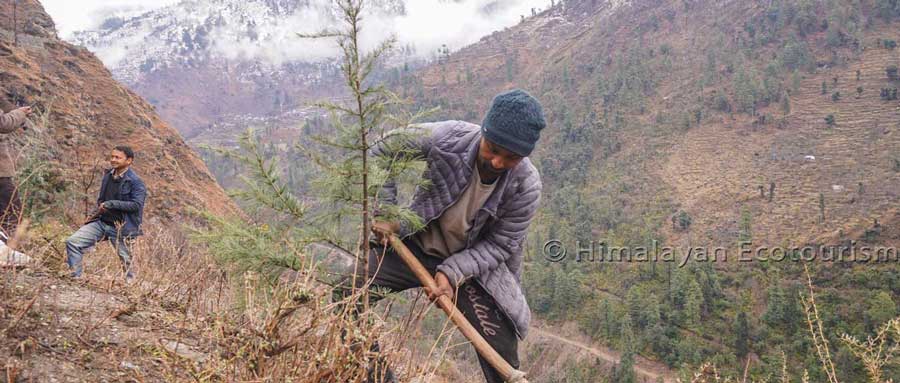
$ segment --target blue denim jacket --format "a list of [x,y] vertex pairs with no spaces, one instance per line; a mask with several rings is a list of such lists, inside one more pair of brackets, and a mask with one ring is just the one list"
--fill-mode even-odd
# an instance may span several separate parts
[[124,217],[124,224],[122,228],[122,235],[129,237],[135,237],[142,234],[140,227],[142,222],[142,218],[146,194],[146,188],[144,183],[130,167],[123,176],[122,183],[117,198],[113,200],[101,201],[103,191],[112,176],[112,171],[105,172],[98,197],[97,203],[105,202],[105,206],[109,209],[121,211]]

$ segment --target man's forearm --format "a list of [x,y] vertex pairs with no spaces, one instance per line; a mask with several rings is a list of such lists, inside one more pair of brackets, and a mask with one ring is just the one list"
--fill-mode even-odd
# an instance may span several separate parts
[[458,286],[468,279],[485,274],[497,268],[501,264],[505,263],[508,259],[518,252],[520,245],[514,242],[510,242],[507,246],[502,246],[496,242],[493,235],[478,241],[474,246],[456,253],[447,258],[442,264],[437,267],[437,270],[445,274],[454,285]]
[[127,212],[135,212],[139,210],[140,204],[136,202],[132,201],[113,200],[102,202],[105,209]]
[[5,113],[0,113],[0,133],[5,134],[11,133],[21,126],[24,121],[26,117],[25,113],[18,109]]

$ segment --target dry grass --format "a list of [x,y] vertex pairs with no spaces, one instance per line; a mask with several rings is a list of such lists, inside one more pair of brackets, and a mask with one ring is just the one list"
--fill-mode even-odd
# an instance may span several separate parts
[[[346,309],[360,300],[360,292],[335,303],[329,287],[319,282],[316,265],[303,251],[292,246],[260,246],[247,249],[280,249],[278,257],[296,259],[296,269],[276,280],[240,269],[209,252],[212,247],[190,240],[180,222],[159,221],[151,208],[145,216],[144,235],[135,242],[132,252],[135,281],[125,285],[121,263],[108,241],[85,254],[85,279],[69,280],[65,262],[65,241],[93,204],[99,176],[99,161],[76,157],[78,168],[65,171],[39,154],[47,152],[42,140],[29,137],[23,145],[19,181],[23,201],[33,202],[26,212],[43,222],[31,226],[23,221],[9,244],[34,259],[26,268],[0,268],[0,381],[92,381],[299,382],[364,382],[373,366],[391,365],[401,383],[421,376],[432,382],[454,331],[447,320],[435,341],[422,336],[422,319],[432,306],[416,303],[401,321],[386,320],[390,307],[377,306],[355,319]],[[47,131],[50,106],[38,119],[35,131]],[[374,342],[380,343],[380,353],[371,352]],[[261,241],[250,234],[238,240]],[[235,221],[238,227],[247,228],[250,223]],[[166,196],[157,194],[149,203]],[[57,180],[63,172],[70,178]]]
[[[60,225],[43,225],[34,228],[21,238],[19,249],[31,255],[37,262],[26,269],[4,269],[0,275],[0,329],[5,335],[0,348],[0,361],[5,360],[7,380],[24,379],[46,380],[52,377],[64,380],[122,379],[135,381],[364,382],[370,365],[381,358],[390,363],[401,382],[420,376],[433,376],[438,366],[435,362],[447,351],[449,336],[432,342],[431,352],[415,352],[403,346],[404,340],[421,333],[420,324],[426,305],[394,325],[382,319],[388,308],[370,310],[355,321],[342,307],[350,307],[359,296],[350,296],[341,307],[330,301],[330,289],[316,282],[314,265],[305,262],[303,269],[275,282],[249,272],[239,276],[218,265],[210,255],[169,226],[151,225],[133,247],[135,283],[124,285],[120,262],[109,244],[102,243],[85,256],[85,279],[79,282],[66,279],[63,261],[64,238],[74,230]],[[379,355],[369,351],[374,341],[382,343]]]

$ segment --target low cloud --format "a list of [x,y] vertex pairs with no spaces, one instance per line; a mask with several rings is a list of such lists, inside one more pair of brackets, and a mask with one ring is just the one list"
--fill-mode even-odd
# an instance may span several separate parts
[[[157,12],[175,18],[175,24],[188,31],[196,31],[208,17],[217,20],[214,24],[204,26],[210,53],[230,59],[242,59],[255,60],[277,66],[287,62],[315,62],[337,57],[340,53],[334,41],[329,39],[312,40],[299,37],[296,33],[315,33],[327,28],[344,28],[340,24],[331,0],[312,0],[309,5],[287,16],[274,17],[264,3],[257,0],[246,0],[245,4],[234,0],[188,0]],[[401,14],[391,14],[372,8],[365,12],[362,24],[361,44],[364,50],[370,50],[386,38],[396,36],[399,46],[414,48],[413,56],[428,59],[433,57],[444,44],[452,51],[476,42],[484,36],[518,23],[522,16],[530,16],[533,9],[547,8],[552,0],[404,0]],[[163,39],[150,26],[152,22],[133,23],[126,31],[117,31],[88,44],[109,67],[136,65],[141,63],[127,63],[121,60],[131,57],[138,60],[149,55],[147,42]],[[97,5],[101,0],[87,1],[81,13],[97,28],[111,17],[132,15],[136,12],[171,3],[176,0],[157,0],[143,3],[132,0],[113,0],[111,5]],[[178,49],[183,49],[181,32],[177,31],[165,37]],[[152,55],[157,58],[164,54],[165,45],[153,44]],[[75,20],[50,13],[59,20],[62,27]],[[223,9],[222,3],[230,9],[225,18],[214,16]],[[60,9],[59,0],[50,0],[48,4],[56,4],[57,8],[48,5],[48,10]]]
[[[524,16],[530,16],[532,8],[539,9],[549,6],[549,0],[462,0],[458,1],[436,0],[417,0],[405,2],[405,14],[397,15],[369,12],[363,17],[361,43],[364,50],[372,49],[382,41],[392,36],[396,37],[399,45],[414,47],[416,57],[431,58],[444,44],[453,51],[478,41],[481,37],[515,24]],[[315,33],[327,28],[340,28],[326,7],[329,2],[301,10],[289,17],[253,27],[227,25],[219,28],[212,33],[216,35],[214,49],[224,56],[230,58],[254,58],[277,65],[289,61],[315,62],[338,56],[339,52],[333,41],[302,39],[296,33]]]
[[[483,0],[477,1],[446,2],[437,0],[415,1],[407,1],[407,15],[390,20],[377,20],[387,24],[381,32],[382,36],[391,32],[396,33],[400,41],[414,44],[420,54],[430,54],[445,44],[453,51],[478,41],[481,37],[519,22],[522,15],[530,16],[532,8],[549,7],[549,0],[492,1]],[[493,4],[495,8],[490,14],[482,11]]]
[[333,26],[333,21],[323,8],[311,7],[301,10],[286,18],[278,19],[273,22],[251,26],[245,24],[238,26],[227,24],[211,30],[212,49],[225,57],[232,59],[258,59],[274,65],[295,61],[315,62],[338,56],[339,51],[334,42],[326,39],[315,39],[301,38],[298,33],[313,34]]
[[115,16],[134,16],[155,9],[174,4],[181,0],[80,0],[76,1],[70,0],[42,0],[41,3],[49,15],[53,18],[60,36],[65,39],[71,37],[75,31],[97,29],[107,18]]

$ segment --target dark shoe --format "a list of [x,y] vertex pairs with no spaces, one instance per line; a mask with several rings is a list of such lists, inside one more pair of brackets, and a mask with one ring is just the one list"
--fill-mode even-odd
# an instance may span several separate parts
[[[396,383],[398,382],[386,359],[380,354],[380,346],[378,342],[376,342],[371,345],[369,350],[376,355],[379,355],[372,361],[371,361],[367,369],[367,378],[364,383]],[[358,342],[350,345],[352,350],[358,350],[359,346]]]
[[383,358],[379,357],[376,361],[371,364],[368,369],[366,383],[396,383],[398,382],[391,368]]

